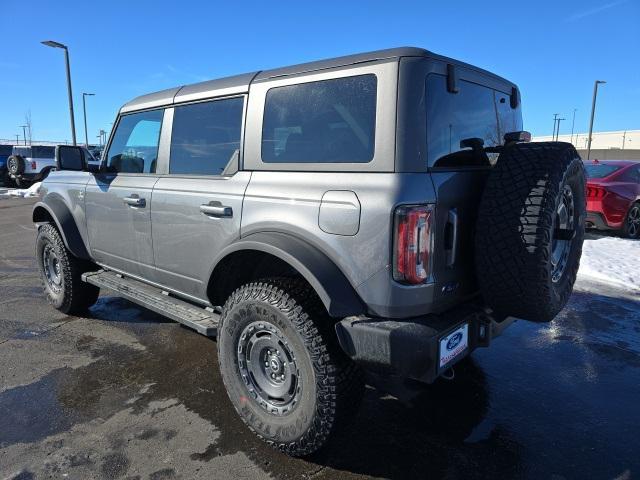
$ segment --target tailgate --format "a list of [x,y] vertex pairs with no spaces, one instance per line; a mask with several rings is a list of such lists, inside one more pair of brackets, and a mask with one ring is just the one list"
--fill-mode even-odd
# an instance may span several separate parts
[[441,311],[464,300],[477,292],[475,277],[474,245],[475,227],[480,200],[490,169],[486,168],[449,171],[432,171],[432,179],[437,197],[435,222],[433,272],[435,281],[434,298],[434,307],[436,311]]

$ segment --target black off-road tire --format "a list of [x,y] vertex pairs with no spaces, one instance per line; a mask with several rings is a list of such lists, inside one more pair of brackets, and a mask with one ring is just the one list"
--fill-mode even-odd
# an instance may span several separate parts
[[[223,307],[217,339],[219,363],[223,381],[232,404],[251,431],[268,444],[291,456],[302,456],[310,454],[321,448],[335,432],[351,418],[359,406],[364,390],[364,382],[361,370],[342,351],[337,343],[334,325],[314,291],[301,279],[271,278],[242,286],[231,295]],[[293,354],[298,371],[301,389],[296,403],[284,414],[273,413],[271,407],[261,399],[253,385],[241,375],[241,365],[246,368],[247,362],[242,363],[237,347],[247,338],[242,336],[256,322],[264,322],[265,328],[275,327]]]
[[[39,228],[36,243],[36,258],[43,285],[43,289],[48,302],[55,308],[63,313],[70,314],[82,313],[97,301],[100,289],[81,280],[81,275],[93,267],[91,263],[77,258],[68,251],[56,227],[51,224],[45,224]],[[60,285],[48,280],[45,270],[44,259],[46,249],[51,249],[51,252],[55,255],[60,266]]]
[[[578,270],[584,236],[586,210],[585,195],[585,176],[583,164],[572,144],[559,142],[517,143],[506,147],[489,176],[480,204],[476,232],[476,272],[481,292],[487,304],[500,316],[512,316],[536,322],[550,322],[565,305],[572,291]],[[567,187],[572,195],[573,213],[565,217],[572,218],[572,233],[559,232],[557,213],[568,195]],[[564,269],[558,271],[552,264],[552,253],[561,237],[573,234],[566,250]]]
[[22,175],[25,170],[25,161],[23,157],[19,155],[12,155],[7,158],[7,169],[10,174],[15,175]]
[[624,221],[623,227],[621,232],[623,237],[633,239],[640,239],[640,202],[636,202],[631,205],[628,211]]

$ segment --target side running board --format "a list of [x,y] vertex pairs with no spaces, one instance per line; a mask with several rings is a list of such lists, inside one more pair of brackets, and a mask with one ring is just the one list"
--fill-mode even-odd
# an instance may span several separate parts
[[206,336],[216,337],[219,320],[219,314],[207,309],[195,306],[189,303],[170,296],[160,289],[137,280],[125,277],[110,271],[100,270],[82,274],[82,280],[101,288],[106,288],[115,292],[120,296],[125,298],[157,313],[172,319]]

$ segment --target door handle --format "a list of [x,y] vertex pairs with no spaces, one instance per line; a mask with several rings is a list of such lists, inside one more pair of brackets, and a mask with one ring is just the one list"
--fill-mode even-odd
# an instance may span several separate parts
[[144,207],[146,206],[146,202],[144,198],[141,198],[136,195],[131,195],[133,196],[125,197],[124,196],[123,201],[127,204],[131,206],[140,207]]
[[458,225],[459,221],[458,216],[457,209],[453,209],[449,210],[447,219],[445,240],[446,242],[445,246],[446,264],[448,267],[452,267],[456,261],[456,257],[458,238]]
[[214,217],[233,217],[233,212],[231,207],[222,205],[218,202],[213,202],[210,204],[206,204],[200,205],[199,209],[203,214]]

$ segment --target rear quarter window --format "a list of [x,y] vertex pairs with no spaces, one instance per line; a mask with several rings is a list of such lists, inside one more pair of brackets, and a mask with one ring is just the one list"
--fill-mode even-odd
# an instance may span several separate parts
[[262,160],[266,163],[368,163],[374,158],[377,81],[375,74],[362,75],[272,88],[267,92],[265,104],[262,135]]
[[621,167],[614,165],[596,164],[585,165],[586,174],[588,178],[604,178],[609,176],[620,169]]
[[51,146],[33,146],[32,149],[31,156],[34,158],[55,158],[55,147]]

